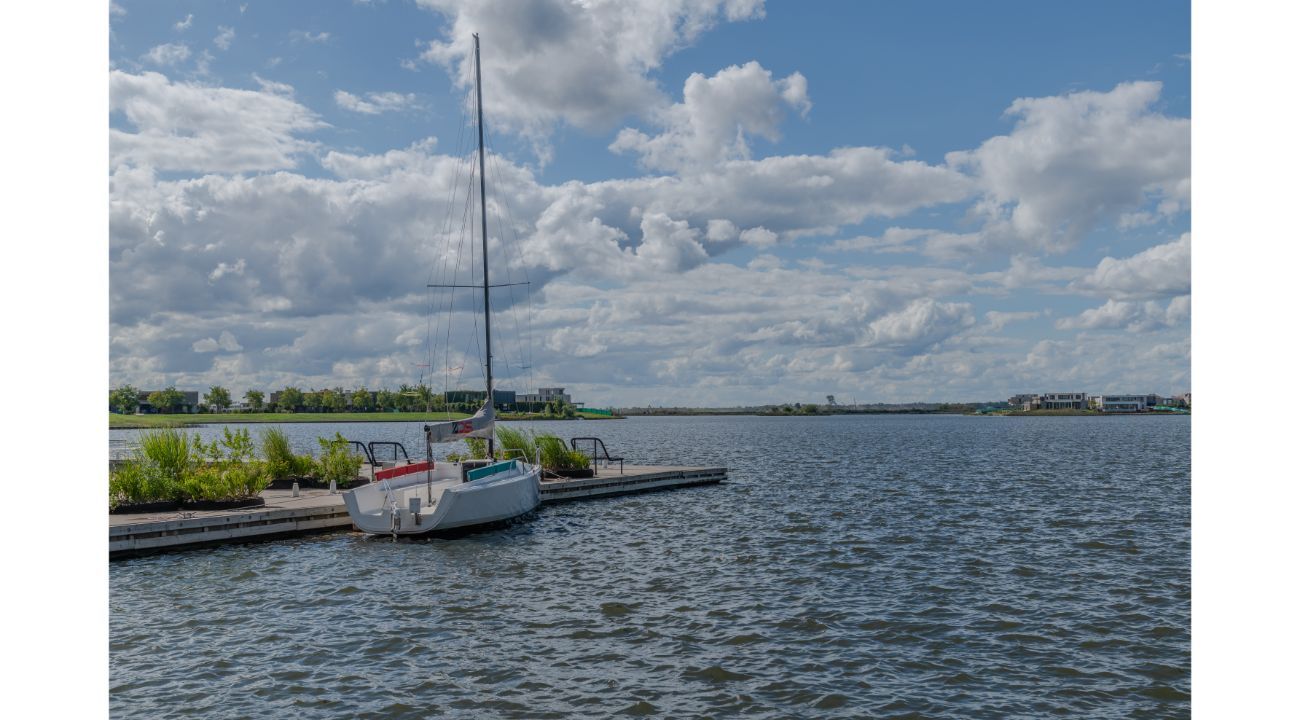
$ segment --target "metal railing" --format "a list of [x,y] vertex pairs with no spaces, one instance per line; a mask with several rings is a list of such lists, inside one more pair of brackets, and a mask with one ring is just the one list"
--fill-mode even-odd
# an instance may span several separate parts
[[[596,469],[597,463],[603,461],[607,467],[610,462],[618,461],[620,468],[620,474],[623,474],[623,470],[624,458],[611,456],[602,440],[596,437],[574,437],[570,439],[570,445],[573,450],[578,450],[578,443],[591,442],[591,455],[593,473]],[[603,452],[603,458],[599,455]],[[596,452],[598,447],[600,452]]]
[[372,461],[376,460],[378,455],[375,451],[376,447],[392,447],[393,462],[396,463],[398,459],[397,454],[399,450],[403,458],[409,465],[410,459],[408,454],[402,443],[391,441],[372,441],[367,444],[368,454]]
[[350,446],[355,446],[365,458],[372,467],[376,465],[373,453],[371,451],[366,445],[359,441],[355,441],[349,440],[348,442]]

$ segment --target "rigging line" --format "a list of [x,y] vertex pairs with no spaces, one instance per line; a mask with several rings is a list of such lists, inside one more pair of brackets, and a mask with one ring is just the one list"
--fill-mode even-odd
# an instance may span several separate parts
[[[520,331],[518,319],[518,303],[514,293],[513,286],[527,283],[520,283],[510,282],[509,297],[510,301],[509,305],[515,330],[514,343],[522,366],[523,360],[522,337]],[[502,248],[506,248],[508,244],[506,231],[502,226],[500,213],[494,213]],[[493,156],[493,162],[489,167],[499,182],[500,175],[495,156]],[[514,280],[512,264],[507,261],[506,266],[507,280]],[[503,353],[503,357],[507,357],[509,353]]]
[[[532,335],[531,300],[531,286],[525,295],[529,309],[526,326],[528,330],[528,357],[525,363],[523,359],[523,342],[518,327],[517,303],[511,290],[512,308],[512,315],[516,328],[516,340],[521,359],[521,364],[529,368],[529,380],[532,385],[533,350]],[[517,223],[513,215],[508,193],[502,195],[502,201],[505,207],[511,231],[511,236],[502,233],[504,242],[508,237],[512,237],[515,251],[520,260],[520,269],[524,276],[525,281],[531,283],[531,279],[528,270],[527,264],[517,230]],[[493,169],[500,184],[501,178],[500,160],[492,155]]]
[[[459,234],[455,265],[452,271],[452,279],[458,276],[463,253],[466,231],[469,224],[469,215],[471,206],[472,194],[467,192]],[[448,299],[446,339],[444,344],[445,366],[450,368],[451,329],[454,309],[454,299],[450,290],[445,294]],[[470,170],[469,184],[472,189],[475,171],[473,164],[466,160]],[[451,373],[448,372],[445,381],[444,391],[450,389],[451,379]],[[461,376],[457,373],[457,380]],[[460,367],[463,371],[463,362]]]
[[[479,341],[479,334],[477,324],[477,313],[471,313],[471,317],[473,322],[474,338],[480,365],[480,369],[484,372],[484,376],[486,379],[487,370],[484,361],[484,355],[482,345]],[[469,233],[470,243],[470,274],[471,282],[473,281],[476,264],[475,257],[474,224],[470,223]],[[475,191],[473,187],[471,177],[471,183],[470,194],[472,195]],[[490,307],[485,307],[485,313],[490,311]],[[483,278],[486,284],[489,278]],[[484,199],[480,201],[485,203]]]
[[[467,232],[470,228],[470,216],[472,211],[473,201],[472,193],[467,192],[461,216],[461,224],[458,235],[458,242],[454,265],[449,275],[445,275],[442,279],[454,281],[459,275],[461,261],[463,257],[465,237]],[[467,165],[469,169],[468,181],[471,187],[477,175],[477,171],[472,162],[467,159]],[[473,280],[471,266],[471,281]],[[453,302],[450,297],[448,302]]]
[[[439,272],[439,280],[447,275],[452,256],[451,245],[453,234],[450,227],[451,212],[455,202],[454,190],[451,196],[447,219],[442,231],[444,238],[444,247],[442,255],[442,266]],[[437,310],[437,326],[435,330],[436,336],[442,335],[442,324],[445,318],[450,332],[450,307],[444,310],[444,306],[450,302],[445,293],[436,293],[430,289],[431,294],[437,297],[436,304],[431,302],[430,313],[434,314],[435,306]],[[454,176],[458,178],[462,172],[459,162]],[[431,351],[430,360],[431,366],[435,353]],[[446,342],[443,346],[445,354],[447,347]]]
[[[527,264],[524,258],[515,223],[508,199],[509,193],[503,193],[500,197],[508,215],[509,236],[502,227],[502,221],[499,213],[495,214],[503,248],[505,247],[510,237],[513,236],[513,246],[525,279],[525,285],[531,281],[527,272]],[[512,320],[516,330],[515,341],[516,349],[520,358],[520,366],[526,365],[523,349],[523,336],[519,328],[518,303],[513,290],[509,291]],[[491,161],[490,167],[499,186],[503,184],[501,162],[496,154],[488,156]],[[506,266],[508,279],[513,280],[513,267],[507,262]],[[529,331],[529,340],[531,345],[531,325]],[[526,296],[531,297],[531,287]],[[493,136],[489,135],[490,141]]]
[[[444,205],[445,210],[443,222],[435,227],[435,232],[441,231],[444,241],[442,256],[442,270],[444,274],[450,249],[450,224],[455,202],[455,192],[459,184],[459,176],[463,166],[460,159],[463,146],[466,123],[466,115],[462,105],[454,157],[458,158],[454,166],[453,180],[448,184],[446,199]],[[435,335],[433,324],[436,292],[429,292],[428,297],[426,332],[426,348],[427,358],[431,366],[435,350],[433,343]],[[434,278],[434,273],[438,271],[438,263],[436,259],[428,274],[431,282]]]
[[[432,284],[425,286],[431,288],[469,288],[482,289],[482,284]],[[526,285],[529,283],[517,282],[511,283],[493,283],[488,286],[489,288],[516,286],[521,285]]]
[[[449,270],[453,277],[458,270],[451,268],[452,258],[451,246],[453,235],[451,228],[451,212],[454,205],[449,206],[447,219],[443,231],[446,244],[444,249],[442,270],[438,279],[443,280],[449,278]],[[452,200],[455,200],[454,189],[459,187],[460,179],[465,168],[472,168],[467,157],[461,155],[461,162],[457,163],[455,176],[453,180],[453,191]],[[463,237],[468,209],[468,195],[466,201],[466,206],[462,211],[462,216],[459,242],[463,245]],[[447,314],[448,331],[450,331],[450,314],[452,299],[440,294],[447,304],[447,308],[438,318],[441,325],[442,314]],[[460,251],[459,246],[455,258],[458,266]]]

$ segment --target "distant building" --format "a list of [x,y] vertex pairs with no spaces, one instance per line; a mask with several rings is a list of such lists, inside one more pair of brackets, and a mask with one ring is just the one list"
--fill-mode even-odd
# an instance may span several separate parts
[[[481,404],[486,396],[486,390],[452,390],[444,393],[444,399],[449,404],[460,403]],[[517,402],[517,393],[512,390],[494,389],[493,390],[494,407],[509,409],[513,408]]]
[[554,387],[550,388],[539,388],[538,393],[522,393],[518,395],[518,402],[523,403],[534,403],[543,404],[548,403],[554,400],[560,400],[568,404],[574,404],[570,396],[565,392],[565,388],[561,387]]
[[1035,401],[1036,409],[1048,410],[1087,409],[1088,405],[1088,397],[1086,393],[1047,393],[1037,396]]
[[1153,399],[1158,400],[1158,396],[1150,395],[1103,395],[1098,398],[1097,409],[1103,412],[1144,412],[1156,404],[1149,401]]
[[1044,393],[1042,394],[1020,394],[1012,396],[1007,402],[1010,407],[1027,411],[1034,410],[1088,409],[1089,399],[1087,393]]
[[1018,394],[1010,397],[1007,403],[1011,408],[1023,410],[1029,410],[1036,396],[1032,394]]
[[[191,414],[197,412],[199,401],[199,391],[179,391],[182,396],[182,400],[175,412]],[[167,408],[158,409],[153,407],[148,401],[148,397],[155,392],[163,392],[160,390],[139,391],[137,414],[154,414],[168,412]]]

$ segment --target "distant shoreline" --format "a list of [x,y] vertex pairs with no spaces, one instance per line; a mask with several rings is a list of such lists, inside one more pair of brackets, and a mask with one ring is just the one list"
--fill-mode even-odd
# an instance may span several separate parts
[[[464,419],[471,416],[460,412],[445,413],[405,412],[393,413],[376,412],[372,413],[211,413],[189,414],[122,415],[109,413],[109,429],[141,429],[191,427],[214,424],[319,423],[340,422],[434,422]],[[510,422],[565,420],[561,417],[502,412],[497,414],[497,419]],[[579,411],[576,419],[597,420],[621,419],[617,417]]]
[[[468,418],[466,413],[434,413],[402,412],[398,413],[216,413],[194,414],[120,415],[110,413],[109,429],[139,429],[193,427],[212,424],[325,423],[332,422],[435,422]],[[963,408],[959,409],[885,409],[803,412],[733,411],[722,409],[692,410],[688,409],[658,410],[651,412],[631,412],[615,416],[580,412],[575,419],[596,420],[623,419],[629,417],[718,417],[741,416],[766,417],[820,417],[850,415],[948,415],[994,417],[1050,417],[1077,416],[1082,417],[1191,415],[1190,411],[1103,412],[1094,410],[1034,410],[1030,411],[1002,409],[985,412]],[[559,421],[567,418],[502,412],[497,415],[497,419],[508,422]]]
[[1105,412],[1094,410],[998,410],[989,412],[969,412],[968,415],[1010,417],[1065,416],[1105,417],[1110,416],[1164,416],[1191,415],[1191,410],[1181,411],[1154,410],[1123,412]]

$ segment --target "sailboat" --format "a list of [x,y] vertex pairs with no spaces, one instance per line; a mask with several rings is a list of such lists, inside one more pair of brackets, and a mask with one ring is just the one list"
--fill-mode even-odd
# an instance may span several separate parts
[[[377,471],[376,481],[343,493],[343,499],[354,526],[370,534],[423,535],[501,523],[533,511],[540,502],[540,463],[537,458],[515,457],[495,460],[490,291],[488,256],[484,139],[479,36],[474,34],[478,132],[478,149],[483,267],[483,299],[486,396],[483,406],[471,418],[425,425],[426,461]],[[486,440],[490,462],[433,462],[432,444],[478,437]]]

